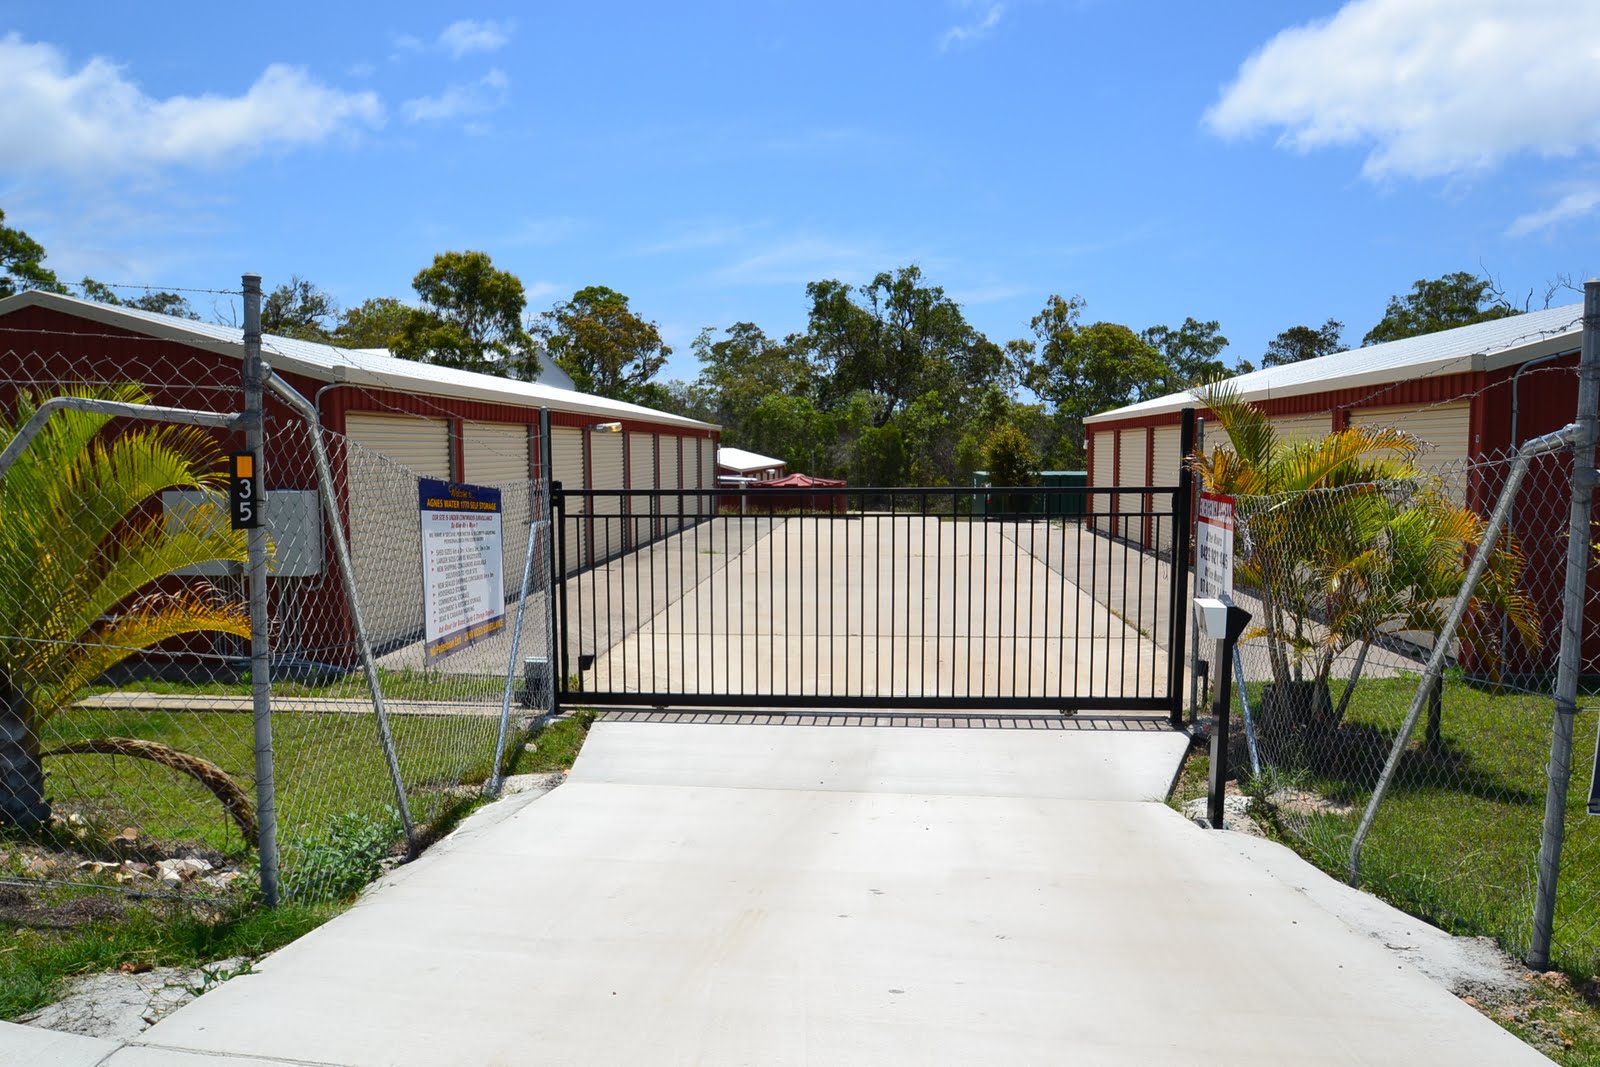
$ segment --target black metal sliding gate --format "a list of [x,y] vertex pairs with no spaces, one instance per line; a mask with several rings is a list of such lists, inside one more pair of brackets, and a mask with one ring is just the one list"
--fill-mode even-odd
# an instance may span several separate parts
[[773,707],[1160,713],[1180,721],[1188,595],[1190,481],[1186,473],[1178,486],[1063,488],[872,488],[616,490],[552,490],[559,699],[565,704],[697,707]]

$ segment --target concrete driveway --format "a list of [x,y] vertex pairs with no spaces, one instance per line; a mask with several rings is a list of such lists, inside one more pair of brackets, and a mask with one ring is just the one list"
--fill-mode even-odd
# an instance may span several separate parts
[[1160,804],[1187,738],[1168,732],[765,726],[600,722],[568,783],[536,801],[518,797],[486,809],[415,864],[394,873],[346,914],[171,1016],[105,1061],[113,1067],[294,1061],[319,1064],[718,1063],[1094,1063],[1099,1064],[1538,1063],[1542,1058],[1294,888]]

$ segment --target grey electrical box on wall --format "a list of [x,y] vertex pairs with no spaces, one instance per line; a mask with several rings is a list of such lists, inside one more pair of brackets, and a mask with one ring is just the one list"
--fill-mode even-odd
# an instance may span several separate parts
[[[324,569],[323,532],[319,498],[315,491],[271,489],[266,494],[264,527],[273,550],[269,563],[269,576],[283,578],[320,576]],[[226,529],[229,521],[227,499],[195,491],[169,490],[162,493],[164,520],[169,526],[182,521],[202,505],[212,508],[211,519],[217,529]],[[241,573],[240,565],[225,561],[211,561],[173,571],[175,575],[217,577]]]

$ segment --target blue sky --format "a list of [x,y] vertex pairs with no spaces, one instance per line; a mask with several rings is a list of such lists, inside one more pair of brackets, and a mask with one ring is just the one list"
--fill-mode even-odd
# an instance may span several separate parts
[[1600,40],[1600,5],[1542,0],[1371,0],[1257,3],[935,0],[853,3],[747,0],[688,4],[190,6],[77,8],[0,3],[0,210],[44,244],[63,278],[225,289],[253,269],[271,286],[298,272],[349,305],[371,296],[410,297],[410,277],[443,249],[482,249],[523,278],[535,310],[592,283],[622,290],[676,347],[666,377],[693,377],[692,336],[745,318],[778,335],[805,326],[805,282],[830,276],[861,283],[878,271],[916,262],[996,342],[1023,335],[1050,293],[1083,295],[1088,316],[1135,327],[1216,318],[1233,342],[1228,358],[1256,360],[1278,330],[1337,317],[1355,345],[1393,294],[1452,269],[1483,270],[1540,307],[1547,280],[1600,270],[1594,242],[1600,199],[1600,66],[1568,42]]

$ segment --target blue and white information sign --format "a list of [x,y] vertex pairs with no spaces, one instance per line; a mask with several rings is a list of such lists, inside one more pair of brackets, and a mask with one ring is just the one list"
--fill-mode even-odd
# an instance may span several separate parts
[[499,489],[423,478],[419,485],[425,619],[425,662],[430,664],[501,631],[506,623],[502,555],[502,497]]

